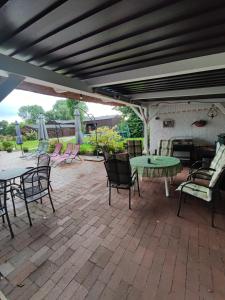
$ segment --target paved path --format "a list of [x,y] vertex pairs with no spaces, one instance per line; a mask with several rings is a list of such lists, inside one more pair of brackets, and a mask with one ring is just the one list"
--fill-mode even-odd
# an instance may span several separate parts
[[[10,239],[8,229],[0,224],[0,270],[5,277],[0,282],[0,288],[8,299],[25,300],[57,299],[118,300],[126,299],[130,300],[205,299],[225,299],[225,224],[223,215],[216,215],[217,230],[210,227],[210,212],[200,201],[188,200],[182,210],[182,218],[176,218],[177,195],[173,188],[170,200],[165,197],[162,181],[141,182],[141,199],[135,194],[132,198],[132,210],[128,209],[128,191],[112,192],[112,206],[108,207],[108,193],[103,163],[75,161],[72,165],[66,165],[52,170],[53,191],[52,195],[57,213],[52,213],[48,199],[44,199],[43,204],[32,204],[31,214],[34,225],[30,229],[23,202],[17,201],[18,218],[11,217],[16,238]],[[0,169],[10,166],[31,165],[31,162],[23,161],[15,153],[5,154],[0,154]],[[184,173],[174,180],[176,185],[185,177]]]

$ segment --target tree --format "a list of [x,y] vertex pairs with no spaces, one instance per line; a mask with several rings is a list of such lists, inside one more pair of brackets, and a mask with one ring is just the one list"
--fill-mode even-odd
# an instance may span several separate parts
[[45,112],[43,108],[41,106],[37,105],[26,105],[28,106],[23,106],[19,108],[18,115],[24,120],[28,123],[35,123],[37,119],[40,114],[45,114]]
[[85,114],[88,110],[87,104],[85,102],[71,99],[67,99],[66,102],[70,112],[71,116],[75,117],[74,116],[74,112],[75,108],[78,108],[80,112],[81,123],[83,123],[84,118]]
[[8,125],[5,132],[7,134],[5,135],[16,136],[15,125],[15,123],[12,123],[8,124]]
[[0,135],[6,135],[7,134],[6,131],[8,126],[8,122],[6,120],[2,120],[1,122],[0,120]]
[[54,120],[70,120],[71,118],[70,110],[69,109],[65,100],[58,100],[53,106],[52,112],[53,114]]
[[116,110],[121,112],[122,114],[122,120],[120,126],[124,128],[124,124],[127,124],[129,128],[130,133],[130,137],[135,138],[143,137],[143,123],[142,121],[135,113],[130,107],[124,106],[120,106],[122,107],[117,107],[115,108]]

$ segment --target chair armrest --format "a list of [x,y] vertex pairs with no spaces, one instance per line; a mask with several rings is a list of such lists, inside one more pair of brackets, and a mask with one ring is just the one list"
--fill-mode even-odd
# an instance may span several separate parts
[[187,177],[187,180],[190,180],[193,176],[194,175],[199,175],[206,176],[207,174],[203,172],[206,171],[216,171],[215,169],[211,168],[200,168],[196,170],[188,174],[190,175]]
[[196,168],[198,169],[201,168],[202,164],[202,161],[201,160],[194,162],[191,166],[189,172],[190,173],[192,173],[193,169],[197,169]]
[[203,167],[199,168],[196,170],[190,173],[188,174],[190,175],[198,173],[196,172],[207,171],[211,171],[215,172],[216,170],[212,168],[206,168]]

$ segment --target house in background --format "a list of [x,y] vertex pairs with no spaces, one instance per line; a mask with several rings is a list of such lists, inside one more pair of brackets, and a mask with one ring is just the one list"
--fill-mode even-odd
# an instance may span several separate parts
[[[51,121],[47,122],[46,127],[50,138],[71,136],[75,135],[75,129],[74,120],[57,120],[55,121]],[[119,124],[121,117],[120,115],[110,115],[106,116],[102,116],[93,118],[95,119],[85,118],[83,122],[84,132],[84,133],[89,134],[93,129],[94,131],[97,123],[97,128],[106,126],[110,128],[111,128]],[[31,132],[31,130],[37,130],[37,126],[36,124],[32,124],[30,125],[26,125],[23,130],[24,134],[26,132]]]
[[108,126],[107,127],[111,128],[119,124],[121,120],[121,116],[119,115],[109,115],[105,116],[95,117],[95,119],[85,118],[83,122],[85,129],[85,133],[89,133],[93,130],[95,130],[97,124],[98,129],[100,127]]

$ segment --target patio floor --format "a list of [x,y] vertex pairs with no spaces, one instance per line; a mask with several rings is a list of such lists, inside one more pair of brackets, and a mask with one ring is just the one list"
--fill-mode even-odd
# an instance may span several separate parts
[[[118,195],[115,189],[112,194],[112,206],[108,207],[108,193],[103,162],[76,162],[71,165],[65,165],[52,170],[52,184],[54,191],[52,195],[56,210],[53,215],[47,197],[42,204],[30,204],[33,223],[33,227],[29,227],[24,204],[17,201],[18,217],[11,216],[15,239],[10,239],[8,228],[0,224],[0,270],[3,275],[0,281],[0,288],[7,299],[26,300],[56,299],[121,300],[181,299],[225,299],[225,219],[223,215],[216,215],[216,230],[210,227],[210,214],[204,203],[190,199],[182,208],[182,218],[176,217],[177,201],[178,196],[174,187],[185,178],[185,171],[175,179],[175,186],[171,186],[171,198],[165,198],[163,180],[141,181],[141,199],[136,193],[132,199],[132,210],[128,209],[128,191],[121,191]],[[21,160],[18,153],[0,153],[0,169],[24,165],[31,166],[35,162]]]

